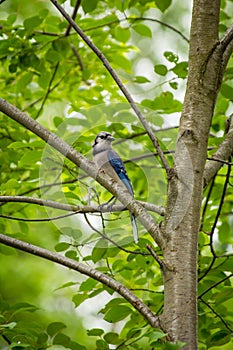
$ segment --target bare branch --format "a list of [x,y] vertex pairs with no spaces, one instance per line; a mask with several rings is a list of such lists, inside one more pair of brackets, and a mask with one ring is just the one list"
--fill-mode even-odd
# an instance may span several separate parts
[[161,148],[158,141],[151,128],[150,125],[144,117],[138,107],[131,95],[126,88],[118,76],[116,72],[112,67],[109,62],[104,55],[94,44],[90,39],[80,28],[58,2],[57,0],[50,0],[58,10],[83,40],[92,50],[101,61],[116,83],[129,103],[141,122],[153,144],[156,149],[165,169],[169,178],[171,175],[171,170]]
[[[217,160],[219,159],[224,160],[230,159],[229,158],[233,151],[233,116],[232,114],[229,118],[229,130],[225,137],[225,138],[214,155],[211,157]],[[223,164],[222,162],[214,161],[216,162],[211,161],[207,163],[205,167],[203,179],[204,179],[204,187],[207,185],[219,170],[222,166]]]
[[209,308],[216,317],[220,319],[220,320],[228,330],[232,333],[233,329],[231,329],[221,316],[214,310],[212,306],[211,306],[205,301],[201,298],[200,300]]
[[139,255],[148,256],[149,254],[139,251],[134,251],[124,248],[120,245],[110,238],[105,234],[98,230],[90,223],[89,219],[88,219],[86,214],[84,214],[85,218],[86,221],[90,228],[95,232],[99,234],[102,238],[111,243],[118,248],[123,251],[127,253]]
[[[67,211],[72,211],[78,213],[97,213],[101,212],[105,213],[110,212],[115,212],[127,210],[124,206],[120,204],[116,204],[110,207],[106,205],[106,206],[101,207],[101,211],[99,206],[90,206],[92,205],[82,206],[74,205],[61,203],[54,201],[41,199],[41,198],[28,197],[22,196],[0,196],[0,202],[5,203],[13,202],[18,203],[28,203],[37,205],[42,206],[54,208]],[[162,216],[164,216],[165,210],[163,207],[155,205],[151,203],[147,202],[138,201],[144,208],[150,211],[157,213]]]
[[231,25],[226,31],[223,37],[221,38],[220,43],[221,46],[224,52],[226,50],[229,44],[230,44],[233,39],[233,25]]
[[173,26],[165,22],[154,18],[148,17],[125,17],[125,18],[114,20],[110,22],[98,25],[85,29],[85,32],[98,29],[103,27],[113,25],[111,24],[116,24],[120,22],[129,21],[133,22],[140,21],[149,21],[157,23],[161,25],[162,26],[166,27],[181,36],[181,38],[185,40],[188,44],[189,42],[189,40],[183,33]]
[[109,287],[119,294],[129,302],[147,321],[152,327],[160,327],[159,318],[153,314],[149,308],[127,288],[117,281],[110,277],[93,268],[71,259],[54,252],[48,250],[16,239],[2,234],[0,234],[0,243],[15,248],[33,255],[38,256],[61,265],[71,269],[94,279]]
[[80,67],[80,70],[83,71],[84,69],[85,68],[81,58],[79,54],[77,49],[76,48],[73,44],[71,44],[71,48],[74,54],[77,59],[78,63]]
[[139,21],[141,20],[146,21],[150,21],[155,22],[170,29],[179,35],[188,43],[189,43],[189,40],[183,33],[173,26],[163,21],[156,19],[148,17],[137,17],[135,18],[127,17],[126,20]]
[[205,217],[209,203],[210,197],[215,184],[215,179],[216,175],[215,175],[211,182],[205,201],[202,212],[201,219],[200,231],[204,230],[203,229],[203,226],[205,221]]
[[59,137],[48,130],[36,121],[3,99],[0,98],[0,110],[12,119],[16,121],[38,136],[83,170],[90,176],[97,181],[111,193],[129,210],[134,214],[151,235],[159,246],[163,246],[165,242],[158,226],[148,212],[131,196],[127,190],[120,186],[104,172],[99,172],[94,163],[88,160]]
[[227,65],[231,56],[233,52],[233,25],[231,25],[227,30],[222,38],[218,44],[218,49],[221,50],[221,66],[219,71],[218,84],[218,89],[220,88],[223,78]]
[[71,213],[65,214],[53,217],[43,218],[29,218],[17,217],[8,215],[0,214],[0,218],[2,218],[15,221],[32,222],[46,222],[58,220],[78,214],[78,212],[73,212]]
[[154,250],[151,245],[147,244],[147,248],[150,253],[155,260],[159,265],[162,270],[164,266],[164,263],[158,256]]
[[203,279],[211,270],[211,269],[214,264],[217,257],[217,255],[214,248],[214,233],[217,226],[218,221],[221,213],[224,202],[225,196],[226,196],[226,192],[229,181],[231,171],[231,167],[232,166],[228,165],[228,168],[225,181],[224,184],[220,201],[215,219],[211,229],[210,236],[210,241],[209,246],[210,244],[210,250],[212,255],[212,259],[209,265],[204,273],[199,279],[199,281]]
[[219,162],[223,164],[232,166],[233,164],[232,162],[227,161],[220,159],[213,157],[215,158],[211,157],[207,157],[207,161],[208,160]]
[[[77,13],[81,3],[81,0],[77,0],[75,4],[74,11],[73,9],[72,19],[75,20]],[[64,36],[68,36],[69,35],[72,28],[73,27],[69,24],[64,35]]]
[[220,284],[231,278],[233,275],[233,273],[231,273],[231,274],[227,276],[219,281],[215,283],[201,293],[198,297],[200,299],[212,289],[216,287]]
[[51,91],[52,91],[51,86],[54,80],[59,66],[59,61],[55,66],[53,73],[51,77],[48,85],[47,90],[43,99],[40,107],[35,117],[35,119],[37,119],[42,111],[48,97]]

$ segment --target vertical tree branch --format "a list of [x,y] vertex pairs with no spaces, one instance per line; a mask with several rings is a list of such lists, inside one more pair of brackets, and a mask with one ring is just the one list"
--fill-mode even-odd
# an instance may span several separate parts
[[170,182],[168,195],[167,216],[163,227],[167,238],[167,243],[164,250],[164,263],[171,268],[164,272],[165,289],[164,312],[163,319],[169,332],[173,334],[175,340],[181,340],[186,343],[184,350],[197,350],[197,246],[202,198],[204,168],[206,160],[208,139],[216,98],[219,75],[221,65],[222,53],[218,45],[218,28],[219,22],[220,0],[194,0],[193,7],[190,40],[189,65],[189,72],[186,91],[180,124],[175,155],[175,167],[177,171],[177,178]]

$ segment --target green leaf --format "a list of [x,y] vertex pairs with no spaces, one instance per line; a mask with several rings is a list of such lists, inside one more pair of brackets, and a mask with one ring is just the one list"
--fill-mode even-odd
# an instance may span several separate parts
[[233,87],[225,83],[222,86],[220,91],[222,95],[226,98],[230,100],[233,100]]
[[115,38],[116,39],[121,42],[126,43],[130,38],[130,32],[129,28],[124,28],[120,26],[116,26],[113,33]]
[[47,328],[47,333],[52,337],[63,329],[67,327],[66,326],[64,323],[60,322],[52,322],[54,323],[50,323]]
[[104,333],[103,329],[98,328],[94,328],[90,330],[87,330],[88,337],[89,336],[100,336]]
[[179,78],[183,78],[183,79],[187,77],[188,73],[188,63],[186,61],[182,61],[184,62],[177,63],[175,67],[170,70],[173,71]]
[[124,319],[129,315],[133,312],[132,311],[130,307],[123,305],[116,305],[118,306],[113,306],[112,308],[108,310],[104,317],[104,320],[110,323],[112,323],[120,321]]
[[77,307],[84,301],[89,298],[88,294],[86,293],[79,293],[75,295],[74,295],[72,299],[73,303],[74,301],[75,307]]
[[155,3],[158,8],[161,12],[163,12],[171,5],[172,1],[173,0],[155,0]]
[[58,290],[66,288],[72,286],[76,286],[77,284],[77,282],[66,282],[66,283],[59,287],[54,290]]
[[55,250],[58,252],[64,251],[70,248],[70,244],[66,242],[61,242],[55,245]]
[[67,252],[66,250],[65,256],[69,258],[77,261],[79,260],[79,256],[77,255],[77,251],[73,250],[68,250]]
[[96,9],[98,2],[98,0],[82,0],[82,7],[85,13],[88,13],[94,11]]
[[66,335],[62,333],[58,333],[54,338],[53,340],[53,344],[57,345],[61,345],[65,347],[65,348],[69,347],[70,343],[70,337],[69,337]]
[[168,70],[166,66],[161,64],[157,64],[159,65],[155,65],[154,68],[154,72],[160,75],[165,76],[167,74]]
[[34,150],[28,150],[23,156],[19,162],[20,166],[31,165],[31,166],[35,166],[36,162],[41,161],[42,157],[42,151]]
[[169,84],[171,87],[172,88],[175,90],[179,89],[178,88],[178,83],[176,82],[169,82]]
[[34,75],[30,72],[28,72],[20,76],[19,80],[16,83],[16,88],[17,92],[22,93],[20,92],[24,91],[26,86],[30,83],[31,83],[33,76]]
[[182,110],[182,106],[181,102],[178,101],[173,98],[173,94],[170,92],[164,92],[159,96],[157,97],[153,100],[144,100],[142,101],[142,105],[146,106],[152,109],[159,111],[163,111],[167,113],[170,113],[179,112]]
[[107,342],[103,341],[105,340],[99,339],[96,341],[96,350],[109,350],[109,346],[108,346]]
[[62,117],[57,116],[56,115],[53,119],[53,122],[56,128],[59,128],[57,127],[65,121],[61,118]]
[[8,349],[13,349],[17,350],[26,349],[24,348],[30,349],[30,344],[21,342],[20,343],[18,342],[12,342],[9,347]]
[[219,331],[218,331],[211,336],[210,343],[213,346],[220,346],[225,344],[229,342],[230,342],[231,338],[231,333],[229,331],[225,330],[221,330]]
[[11,26],[16,20],[17,18],[17,14],[15,13],[10,14],[7,18],[7,25]]
[[17,303],[13,305],[12,309],[15,310],[13,314],[14,315],[15,315],[22,312],[26,311],[31,312],[35,312],[39,308],[31,304],[27,303]]
[[150,80],[143,76],[137,76],[134,78],[134,82],[140,84],[141,84],[152,82]]
[[177,57],[179,56],[170,51],[166,51],[165,53],[164,51],[164,57],[170,62],[172,62],[177,63],[179,58]]
[[100,239],[96,244],[92,251],[92,259],[94,263],[95,263],[102,259],[105,255],[107,251],[107,248],[108,244],[106,240]]
[[108,332],[110,333],[106,333],[104,336],[105,341],[109,344],[111,344],[116,345],[120,343],[122,341],[119,339],[119,335],[117,333],[113,332]]
[[154,330],[150,335],[149,337],[151,344],[152,342],[156,342],[160,339],[164,338],[164,337],[168,334],[163,332],[159,329],[156,329],[158,330]]
[[91,291],[98,283],[98,281],[97,281],[92,278],[88,278],[87,280],[81,283],[79,290],[82,291]]
[[143,24],[134,24],[132,27],[135,32],[143,36],[147,37],[152,38],[152,34],[151,29],[147,26]]
[[87,350],[86,346],[85,346],[73,341],[70,341],[69,348],[72,350]]
[[27,30],[34,31],[34,29],[40,25],[43,22],[43,18],[42,18],[38,16],[35,16],[28,18],[24,20],[24,28]]

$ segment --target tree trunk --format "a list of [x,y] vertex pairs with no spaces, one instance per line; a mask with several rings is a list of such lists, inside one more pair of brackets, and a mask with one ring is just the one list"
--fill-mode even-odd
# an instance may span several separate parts
[[184,349],[197,349],[197,248],[200,213],[202,199],[203,175],[206,158],[208,137],[216,98],[219,70],[221,60],[215,51],[218,43],[218,31],[220,0],[195,0],[193,6],[193,13],[190,38],[189,67],[189,75],[176,148],[174,168],[176,175],[172,177],[169,184],[167,210],[167,215],[163,227],[164,234],[168,242],[163,250],[165,266],[164,271],[165,295],[164,313],[162,317],[162,322],[166,329],[172,336],[174,341],[180,340],[186,343]]

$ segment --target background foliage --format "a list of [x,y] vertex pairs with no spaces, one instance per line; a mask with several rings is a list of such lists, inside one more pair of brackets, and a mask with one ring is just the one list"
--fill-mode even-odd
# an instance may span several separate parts
[[[102,130],[112,132],[117,139],[115,147],[126,162],[127,172],[132,180],[136,198],[159,205],[166,203],[166,180],[159,159],[151,155],[154,151],[143,129],[106,69],[95,55],[69,27],[49,1],[7,0],[0,5],[0,69],[1,97],[20,108],[75,147],[80,152],[91,159],[91,145],[96,133]],[[0,341],[0,349],[90,349],[111,349],[115,348],[140,349],[150,348],[171,349],[173,345],[163,342],[164,335],[158,330],[153,330],[127,302],[96,281],[34,257],[0,246],[1,259],[0,270],[0,331],[3,337]],[[156,133],[171,165],[187,74],[188,38],[191,8],[182,1],[94,1],[82,0],[76,18],[77,23],[105,55],[135,98]],[[0,232],[58,252],[86,263],[113,277],[128,287],[159,315],[163,307],[163,282],[159,268],[146,249],[146,245],[153,241],[141,226],[139,246],[134,245],[127,211],[111,214],[83,216],[79,215],[51,220],[64,214],[60,210],[19,203],[1,204]],[[232,206],[233,202],[231,165],[225,165],[204,192],[202,221],[199,246],[200,299],[199,320],[200,349],[230,349],[233,317],[232,288],[233,263],[232,258]],[[110,198],[109,194],[35,136],[5,116],[1,114],[0,137],[1,195],[24,195],[78,205],[102,203]],[[209,157],[213,154],[224,135],[224,122],[232,110],[232,94],[233,62],[231,58],[217,103],[209,140]],[[220,35],[225,31],[232,18],[232,1],[222,1]],[[117,242],[125,251],[100,238],[98,230]],[[79,1],[61,2],[70,15]],[[157,214],[153,214],[157,220],[163,219]],[[6,338],[12,342],[8,347]]]

